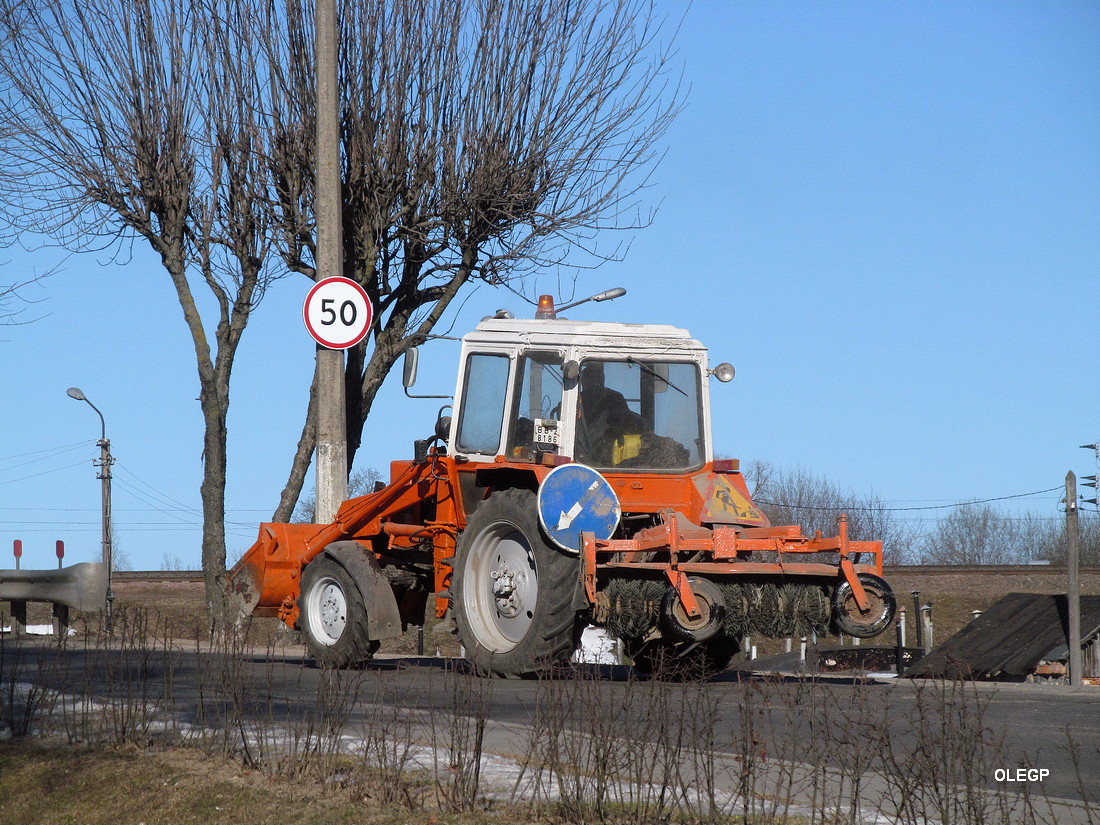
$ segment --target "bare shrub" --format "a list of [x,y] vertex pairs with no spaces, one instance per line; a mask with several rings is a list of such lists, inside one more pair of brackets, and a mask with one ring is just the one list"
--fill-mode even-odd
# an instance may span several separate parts
[[451,681],[450,706],[445,713],[432,712],[430,718],[433,744],[436,756],[435,775],[437,791],[442,808],[459,812],[474,809],[478,801],[485,732],[488,721],[494,681],[480,678],[471,670],[465,668]]
[[116,745],[131,744],[146,746],[154,742],[173,742],[178,731],[172,691],[177,658],[166,623],[154,613],[144,608],[120,604],[113,612],[110,633],[102,624],[86,623],[82,669],[68,674],[59,689],[66,696],[61,705],[63,726],[70,741],[104,742]]
[[[421,749],[415,743],[418,724],[413,714],[398,699],[399,688],[391,684],[386,687],[369,710],[359,730],[359,750],[360,758],[357,768],[357,787],[359,795],[369,795],[383,804],[398,805],[408,810],[418,810],[424,807],[424,799],[427,782],[423,776],[422,763],[419,757]],[[393,699],[392,704],[386,700],[388,695]]]
[[1086,770],[1085,765],[1093,765],[1100,764],[1100,747],[1094,747],[1088,753],[1074,737],[1072,725],[1068,724],[1063,729],[1065,736],[1065,747],[1070,756],[1071,762],[1074,768],[1075,781],[1085,807],[1089,825],[1094,825],[1095,821],[1100,821],[1100,800],[1090,798],[1084,780]]
[[[41,684],[34,681],[32,670],[40,659],[34,656],[22,645],[8,645],[7,634],[0,633],[0,730],[6,729],[14,736],[25,736],[33,731],[50,702],[50,694]],[[0,621],[11,621],[10,617],[0,616]]]
[[877,744],[882,754],[881,769],[886,779],[882,807],[888,807],[901,823],[949,822],[961,825],[983,825],[990,822],[1006,822],[1022,814],[1024,821],[1035,821],[1033,801],[1027,796],[1020,797],[1002,789],[990,791],[988,784],[996,769],[1007,763],[1004,746],[1004,731],[994,731],[985,721],[986,712],[993,695],[967,682],[926,680],[916,684],[915,701],[905,710],[895,706],[890,714],[893,726],[904,727],[907,737],[893,736],[889,724],[881,724]]
[[[812,823],[860,822],[883,817],[900,824],[1058,821],[1056,808],[1029,788],[992,784],[996,769],[1022,761],[1005,748],[1005,732],[986,721],[995,691],[961,681],[839,685],[814,680],[745,678],[737,682],[609,680],[601,668],[581,666],[544,677],[535,685],[525,750],[512,799],[517,812],[526,801],[531,820],[605,823],[805,821]],[[396,695],[409,685],[379,670],[314,670],[280,658],[271,648],[257,656],[232,634],[196,644],[198,702],[193,727],[182,721],[193,710],[180,662],[163,629],[141,611],[118,611],[112,638],[90,624],[80,650],[58,648],[54,641],[13,645],[0,636],[0,723],[19,735],[56,729],[73,741],[140,745],[195,743],[224,758],[242,761],[273,777],[312,781],[410,811],[433,806],[448,812],[476,810],[496,803],[482,787],[495,682],[465,671],[448,675],[449,700],[440,708],[418,712]],[[1096,804],[1087,796],[1087,773],[1100,755],[1081,746],[1067,725],[1064,743],[1077,774],[1085,818],[1095,822]],[[375,698],[368,707],[362,701],[369,679]]]
[[[632,675],[624,681],[608,681],[598,669],[579,667],[564,678],[543,678],[538,684],[523,769],[535,813],[569,821],[643,823],[658,822],[703,822],[724,816],[724,797],[719,792],[720,770],[716,752],[715,724],[719,717],[721,687],[702,680],[674,684],[658,680],[639,680]],[[645,719],[644,729],[638,729],[637,718]]]

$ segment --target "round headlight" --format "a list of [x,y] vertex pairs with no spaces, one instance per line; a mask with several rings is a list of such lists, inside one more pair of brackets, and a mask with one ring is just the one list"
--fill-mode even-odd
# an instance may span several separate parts
[[711,370],[711,374],[715,376],[721,382],[726,383],[732,380],[735,374],[735,369],[730,363],[723,362]]

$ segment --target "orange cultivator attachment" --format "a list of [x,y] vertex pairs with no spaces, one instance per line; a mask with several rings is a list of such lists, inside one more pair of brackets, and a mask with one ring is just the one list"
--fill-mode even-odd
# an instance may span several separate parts
[[582,558],[584,588],[590,603],[596,604],[600,579],[633,575],[639,578],[665,578],[678,597],[678,608],[690,624],[708,612],[727,611],[728,604],[714,605],[715,598],[698,599],[700,586],[715,593],[714,584],[734,587],[766,579],[777,584],[816,588],[833,596],[833,618],[840,630],[853,636],[866,637],[878,634],[893,618],[895,603],[890,588],[882,578],[882,542],[849,540],[846,515],[840,517],[837,537],[804,536],[798,526],[736,528],[724,526],[709,528],[693,523],[681,514],[665,510],[661,523],[624,540],[598,540],[591,534],[583,535]]

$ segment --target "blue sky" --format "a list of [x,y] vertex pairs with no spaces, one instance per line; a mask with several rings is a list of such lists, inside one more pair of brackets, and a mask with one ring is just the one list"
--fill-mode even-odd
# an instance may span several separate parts
[[[697,2],[689,8],[676,41],[690,92],[645,199],[659,210],[651,227],[633,234],[626,260],[578,274],[578,295],[622,285],[630,292],[617,301],[572,310],[571,317],[684,326],[739,371],[733,383],[713,387],[718,452],[809,471],[903,509],[1059,488],[1067,472],[1097,473],[1094,456],[1077,445],[1100,441],[1100,4],[1082,2]],[[34,323],[0,328],[4,445],[0,450],[0,560],[22,539],[25,567],[53,567],[55,539],[66,541],[68,563],[99,558],[99,485],[93,468],[100,419],[64,391],[78,385],[104,413],[116,458],[114,500],[117,546],[134,569],[199,565],[201,428],[193,353],[168,278],[145,250],[137,246],[118,264],[96,255],[69,256],[56,273],[25,294],[38,301],[20,317]],[[309,283],[295,276],[276,285],[248,327],[235,371],[230,419],[229,557],[245,550],[276,504],[300,428],[314,353],[299,312]],[[411,457],[412,440],[430,434],[436,402],[405,400],[394,374],[377,400],[356,466],[386,468],[389,460]],[[457,345],[438,341],[422,350],[419,391],[450,392]],[[457,335],[500,306],[529,312],[512,294],[481,287],[448,322]],[[56,250],[25,251],[0,250],[2,284],[46,271],[63,259]],[[1060,518],[1059,493],[1001,503],[1010,512]],[[532,294],[558,289],[556,273],[528,284]],[[916,509],[903,517],[931,521],[943,511]],[[658,1],[658,9],[677,20],[683,5]]]

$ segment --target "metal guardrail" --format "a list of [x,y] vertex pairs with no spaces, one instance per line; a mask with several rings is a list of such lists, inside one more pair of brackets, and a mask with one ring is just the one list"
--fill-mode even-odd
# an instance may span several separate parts
[[103,609],[107,605],[109,581],[107,564],[99,563],[81,563],[69,567],[43,570],[0,569],[0,600],[9,603],[13,635],[24,636],[27,626],[27,602],[53,603],[54,631],[60,638],[68,632],[70,607],[81,612]]

